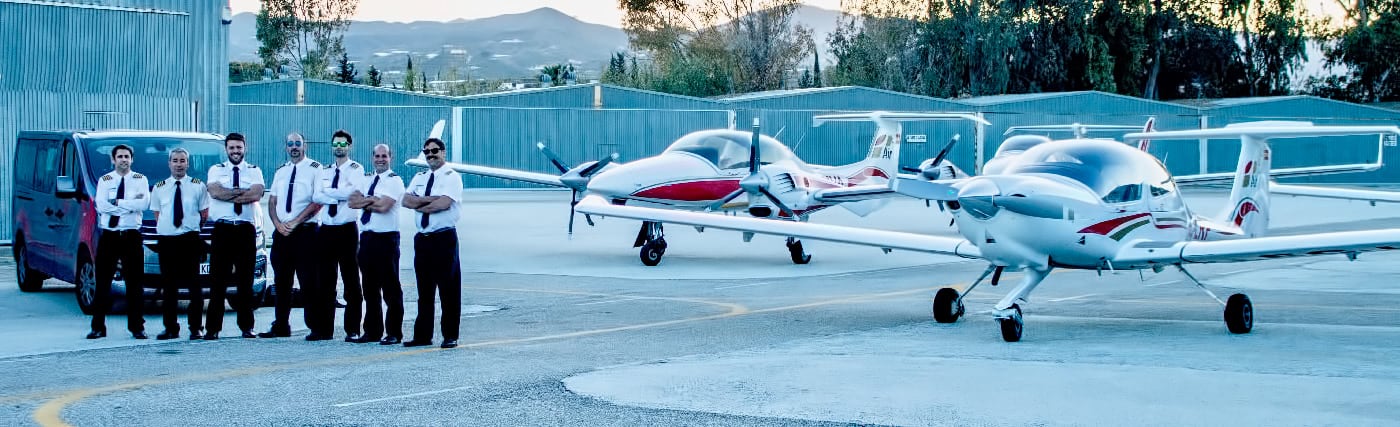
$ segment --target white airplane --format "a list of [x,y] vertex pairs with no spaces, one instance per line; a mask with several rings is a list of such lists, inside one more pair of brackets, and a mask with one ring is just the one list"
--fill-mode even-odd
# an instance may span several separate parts
[[[542,143],[537,146],[563,175],[556,175],[459,163],[447,163],[457,172],[573,189],[573,205],[577,205],[580,195],[595,195],[614,204],[636,204],[692,211],[742,211],[754,217],[803,222],[813,213],[837,204],[863,217],[887,203],[883,196],[865,197],[863,193],[870,190],[883,191],[897,174],[903,121],[969,120],[982,125],[990,124],[975,115],[960,113],[871,113],[822,115],[812,118],[816,127],[828,122],[871,121],[878,127],[865,160],[841,166],[809,165],[776,139],[759,133],[759,122],[755,118],[752,132],[726,129],[704,130],[681,136],[659,155],[624,163],[613,163],[616,155],[570,168]],[[644,265],[658,265],[667,247],[661,222],[643,221],[634,244]],[[798,239],[789,238],[786,243],[794,264],[806,264],[811,260]],[[569,231],[572,235],[574,209],[571,205]],[[422,167],[422,160],[410,160],[408,164]]]
[[[1223,302],[1185,269],[1184,264],[1232,262],[1341,253],[1353,258],[1360,252],[1400,249],[1400,229],[1261,237],[1268,228],[1271,166],[1270,140],[1286,138],[1380,134],[1387,138],[1400,134],[1396,126],[1320,126],[1292,123],[1261,123],[1213,129],[1129,134],[1125,140],[1241,139],[1242,147],[1228,203],[1216,217],[1199,216],[1187,207],[1176,186],[1179,181],[1206,181],[1218,179],[1218,174],[1173,178],[1159,160],[1145,152],[1120,142],[1098,139],[1042,140],[1009,159],[1001,173],[937,182],[897,179],[888,191],[945,202],[957,220],[959,238],[804,223],[777,222],[612,205],[600,198],[587,197],[579,205],[579,211],[599,215],[849,243],[891,249],[902,249],[985,260],[991,265],[965,293],[993,274],[994,285],[1003,269],[1024,270],[1022,283],[997,303],[993,311],[1004,341],[1019,341],[1023,330],[1022,309],[1031,293],[1053,269],[1130,270],[1176,268],[1224,307],[1224,321],[1232,334],[1252,331],[1252,304],[1245,294],[1234,294]],[[933,301],[933,317],[940,323],[954,323],[965,311],[959,291],[950,287],[938,290]],[[1277,171],[1283,176],[1363,170],[1375,166],[1369,164],[1286,169]],[[1312,189],[1337,198],[1372,197],[1376,192],[1349,193]]]

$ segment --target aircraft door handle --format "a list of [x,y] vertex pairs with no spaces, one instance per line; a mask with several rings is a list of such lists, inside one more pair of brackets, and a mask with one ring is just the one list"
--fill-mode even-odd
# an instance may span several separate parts
[[61,211],[56,211],[54,215],[55,216],[60,219],[61,219],[65,216],[64,215],[63,211],[59,210]]
[[46,216],[53,216],[54,212],[51,208],[46,208],[44,212]]

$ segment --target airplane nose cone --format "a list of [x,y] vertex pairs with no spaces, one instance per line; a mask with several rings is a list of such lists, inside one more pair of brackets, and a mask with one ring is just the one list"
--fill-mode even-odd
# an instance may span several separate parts
[[587,185],[589,192],[603,195],[607,197],[620,197],[628,195],[635,191],[637,187],[635,183],[635,179],[629,178],[636,175],[630,173],[630,165],[617,165],[617,166],[596,174],[592,176]]
[[959,190],[957,202],[960,208],[974,218],[983,220],[988,219],[996,215],[1000,209],[994,202],[994,198],[1000,194],[1000,188],[994,181],[983,177],[975,177],[968,180]]

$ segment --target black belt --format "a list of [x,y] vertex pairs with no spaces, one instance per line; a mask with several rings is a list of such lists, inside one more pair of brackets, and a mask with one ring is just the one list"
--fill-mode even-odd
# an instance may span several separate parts
[[122,234],[135,233],[140,233],[139,229],[114,230],[111,230],[103,228],[104,229],[99,229],[104,233]]
[[419,232],[415,234],[422,236],[430,236],[448,232],[455,232],[456,231],[455,227],[449,227],[441,229],[428,232]]
[[214,225],[235,225],[233,226],[248,224],[246,225],[250,225],[253,223],[249,221],[241,221],[223,220],[214,221]]

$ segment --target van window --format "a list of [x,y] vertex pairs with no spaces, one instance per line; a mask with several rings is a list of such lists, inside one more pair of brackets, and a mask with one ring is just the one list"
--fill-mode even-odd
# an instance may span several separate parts
[[29,139],[19,139],[15,155],[16,163],[15,178],[15,186],[21,188],[34,188],[34,182],[35,169],[40,169],[24,159],[35,159],[37,155],[38,147],[41,141]]
[[36,158],[36,165],[32,179],[34,184],[32,188],[37,191],[48,192],[52,191],[58,170],[58,163],[60,147],[55,144],[44,142],[38,148]]
[[125,144],[132,147],[134,152],[132,170],[145,175],[151,184],[169,177],[168,152],[175,147],[183,148],[190,153],[188,175],[204,180],[208,169],[214,165],[223,161],[224,152],[222,142],[212,139],[146,138],[104,138],[99,139],[86,140],[89,167],[94,176],[100,176],[114,170],[111,161],[111,151],[117,144]]

